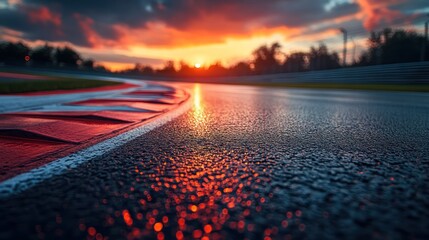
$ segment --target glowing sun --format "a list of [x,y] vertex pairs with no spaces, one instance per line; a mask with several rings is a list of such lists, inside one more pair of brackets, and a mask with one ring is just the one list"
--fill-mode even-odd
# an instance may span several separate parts
[[200,63],[195,63],[194,67],[198,69],[201,68],[202,64]]

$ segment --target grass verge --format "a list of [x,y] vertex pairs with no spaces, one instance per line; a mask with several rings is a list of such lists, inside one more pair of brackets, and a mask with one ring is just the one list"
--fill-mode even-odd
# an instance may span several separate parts
[[17,81],[6,81],[4,82],[0,81],[0,94],[7,94],[24,93],[44,91],[65,90],[71,90],[80,89],[93,88],[107,86],[111,86],[121,84],[120,82],[107,81],[101,80],[78,79],[72,78],[56,78],[48,80],[39,80]]

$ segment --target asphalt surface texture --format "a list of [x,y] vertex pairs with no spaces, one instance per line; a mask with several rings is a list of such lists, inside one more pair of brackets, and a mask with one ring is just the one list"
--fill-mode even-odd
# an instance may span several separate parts
[[0,200],[0,239],[267,239],[429,239],[429,99],[428,94],[352,91],[295,90],[214,85],[189,85],[193,106],[188,112],[174,120],[108,153],[66,173],[44,182],[20,194]]

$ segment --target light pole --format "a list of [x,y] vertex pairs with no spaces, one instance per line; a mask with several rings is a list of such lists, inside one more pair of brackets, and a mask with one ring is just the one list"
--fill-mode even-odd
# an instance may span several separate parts
[[343,28],[338,29],[343,33],[344,39],[343,55],[343,65],[345,68],[346,64],[347,48],[347,30]]
[[355,53],[356,55],[356,44],[353,38],[351,38],[352,44],[353,42],[353,47],[352,56],[353,64],[356,64]]
[[426,48],[428,40],[428,30],[429,20],[425,22],[425,32],[424,39],[422,44],[421,53],[421,61],[425,61],[426,59],[425,60],[426,54]]

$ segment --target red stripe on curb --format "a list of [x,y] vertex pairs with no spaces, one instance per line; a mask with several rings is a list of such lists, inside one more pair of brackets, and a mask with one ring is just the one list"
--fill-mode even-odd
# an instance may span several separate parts
[[[73,149],[72,152],[76,151],[110,136],[115,135],[136,124],[159,115],[159,113],[100,112],[91,114],[95,115],[104,116],[117,119],[128,118],[128,121],[107,121],[101,122],[97,119],[93,119],[79,116],[87,116],[86,113],[79,112],[65,113],[56,113],[46,113],[44,118],[42,113],[29,113],[7,114],[0,115],[0,149],[1,153],[0,170],[0,181],[4,180],[18,174],[43,165],[57,158],[58,157],[47,157],[59,153],[71,153],[69,149]],[[67,118],[72,116],[72,120]]]
[[111,123],[109,124],[120,123],[130,123],[137,122],[154,117],[160,113],[140,112],[132,112],[110,111],[98,111],[76,112],[63,112],[60,111],[56,112],[27,112],[8,114],[14,116],[18,116],[32,118],[52,119],[81,122],[89,124],[93,123],[96,124]]
[[[65,104],[76,106],[77,111],[61,111],[62,104],[58,106],[58,111],[44,111],[20,112],[0,114],[0,181],[7,179],[65,156],[132,129],[161,114],[176,107],[189,96],[185,92],[175,91],[156,91],[149,94],[157,96],[156,101],[146,100],[147,94],[143,93],[134,93],[135,100],[131,99],[121,99],[125,94],[118,94],[119,99],[93,99]],[[98,106],[102,107],[123,106],[142,109],[142,112],[119,110],[90,111],[78,110],[84,106]],[[46,93],[39,92],[33,95],[41,95]],[[122,86],[135,86],[130,84],[123,84]],[[55,94],[59,93],[63,91],[55,91]],[[143,109],[151,111],[146,113]],[[70,94],[71,91],[64,91]],[[98,87],[95,91],[100,91]],[[155,102],[159,100],[165,102]]]
[[94,99],[92,100],[88,100],[76,102],[69,103],[68,105],[72,105],[91,106],[122,106],[136,108],[144,110],[146,110],[158,112],[162,112],[171,109],[171,105],[162,104],[148,103],[136,101],[132,102],[133,101],[123,101],[112,99],[100,100]]
[[[35,166],[40,166],[44,163],[34,164],[34,160],[48,153],[52,153],[71,146],[70,144],[62,143],[57,143],[45,141],[29,140],[22,139],[16,138],[6,138],[2,137],[0,140],[1,157],[0,170],[0,180],[4,180],[8,178],[30,169]],[[32,167],[27,166],[31,163]]]

